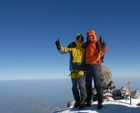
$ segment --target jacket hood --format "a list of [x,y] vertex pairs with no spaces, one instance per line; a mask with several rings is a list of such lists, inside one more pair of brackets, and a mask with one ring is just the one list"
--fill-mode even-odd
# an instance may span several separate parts
[[97,37],[95,31],[94,30],[92,31],[88,31],[87,33],[87,37],[94,36],[94,38],[92,42],[96,43],[97,41]]

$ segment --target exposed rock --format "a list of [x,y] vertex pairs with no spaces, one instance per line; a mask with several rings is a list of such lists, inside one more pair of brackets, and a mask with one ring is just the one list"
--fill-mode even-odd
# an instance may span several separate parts
[[[104,89],[112,88],[113,90],[115,88],[115,84],[113,82],[112,77],[112,73],[110,69],[105,66],[102,66],[100,71],[101,73],[100,80],[102,83]],[[101,84],[101,83],[100,82],[100,84]]]
[[67,103],[67,107],[71,107],[74,106],[75,102],[74,100],[69,100]]
[[131,98],[138,99],[140,97],[139,92],[140,91],[136,90],[132,92],[131,93]]

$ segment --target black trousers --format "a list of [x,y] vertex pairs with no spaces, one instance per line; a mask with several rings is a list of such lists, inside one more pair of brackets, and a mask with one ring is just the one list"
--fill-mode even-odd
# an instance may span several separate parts
[[86,85],[87,95],[87,99],[85,100],[90,101],[92,100],[92,94],[93,96],[92,91],[92,80],[94,80],[94,85],[97,91],[98,104],[102,104],[103,100],[103,87],[102,82],[103,84],[101,77],[100,78],[101,74],[100,70],[102,70],[100,68],[102,67],[99,65],[93,64],[89,65],[91,64],[87,64],[86,66],[85,64],[86,74]]

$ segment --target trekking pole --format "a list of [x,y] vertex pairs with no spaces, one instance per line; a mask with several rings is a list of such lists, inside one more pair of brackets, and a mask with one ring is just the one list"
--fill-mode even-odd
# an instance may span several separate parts
[[132,105],[131,93],[130,84],[130,82],[128,82],[128,87],[130,94],[129,93],[130,97],[130,105]]

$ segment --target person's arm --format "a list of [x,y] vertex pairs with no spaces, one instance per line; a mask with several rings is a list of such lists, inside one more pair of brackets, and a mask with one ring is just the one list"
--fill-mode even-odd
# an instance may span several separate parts
[[72,48],[65,48],[61,46],[59,38],[55,43],[56,46],[59,52],[63,53],[67,53],[72,51]]
[[97,48],[97,43],[96,45],[95,54],[94,58],[97,63],[101,62],[101,54],[102,52],[100,48]]
[[72,48],[69,48],[61,47],[60,52],[63,53],[68,53],[72,51]]

